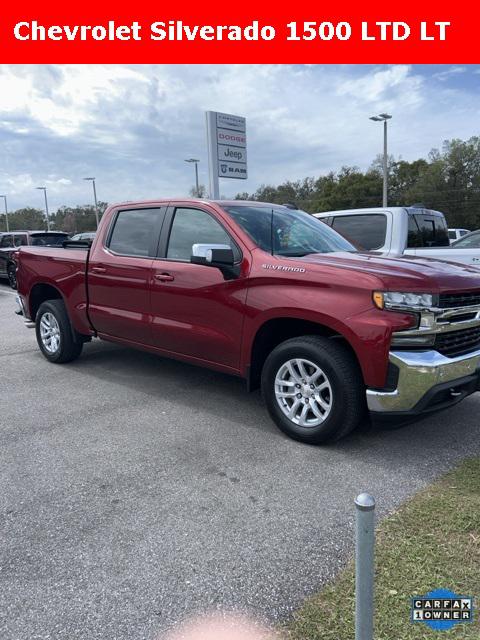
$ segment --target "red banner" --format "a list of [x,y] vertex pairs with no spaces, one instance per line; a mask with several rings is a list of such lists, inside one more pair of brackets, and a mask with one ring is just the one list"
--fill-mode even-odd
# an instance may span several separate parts
[[352,1],[340,3],[333,9],[309,0],[298,5],[261,4],[250,0],[233,4],[216,0],[204,4],[162,3],[120,5],[110,1],[101,3],[86,0],[69,5],[63,2],[35,3],[13,3],[3,7],[0,28],[0,61],[14,63],[110,63],[352,63],[459,63],[478,62],[480,58],[477,35],[479,10],[463,3],[455,5],[445,1],[422,3],[409,1],[387,5],[361,5]]

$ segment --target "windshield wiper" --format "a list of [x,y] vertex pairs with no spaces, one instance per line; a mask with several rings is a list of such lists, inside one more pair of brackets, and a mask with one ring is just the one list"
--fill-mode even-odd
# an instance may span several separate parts
[[306,252],[298,252],[280,253],[274,254],[283,257],[304,257],[308,255],[312,255],[316,253],[320,253],[317,251],[310,251]]

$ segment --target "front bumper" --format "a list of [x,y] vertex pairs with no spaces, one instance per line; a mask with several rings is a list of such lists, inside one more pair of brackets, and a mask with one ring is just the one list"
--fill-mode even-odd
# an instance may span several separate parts
[[480,350],[460,356],[449,358],[433,350],[421,351],[390,351],[390,367],[397,378],[395,390],[385,390],[367,389],[367,404],[371,413],[380,417],[395,416],[412,416],[448,407],[460,401],[467,396],[480,389]]

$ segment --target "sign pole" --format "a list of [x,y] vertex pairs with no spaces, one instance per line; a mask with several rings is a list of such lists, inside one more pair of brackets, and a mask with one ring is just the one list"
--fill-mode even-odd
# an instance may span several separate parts
[[209,174],[209,195],[211,199],[219,199],[220,197],[218,169],[217,129],[217,116],[216,112],[208,111],[206,113],[207,139]]

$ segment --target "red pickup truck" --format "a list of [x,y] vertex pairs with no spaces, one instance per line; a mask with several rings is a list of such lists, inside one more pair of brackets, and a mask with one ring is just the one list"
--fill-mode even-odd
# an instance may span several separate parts
[[478,271],[466,266],[415,258],[383,258],[356,252],[353,246],[333,229],[304,212],[277,205],[244,201],[158,200],[109,206],[91,246],[69,243],[63,248],[38,249],[28,246],[18,251],[18,303],[28,325],[36,327],[38,346],[49,361],[63,364],[79,356],[84,343],[97,337],[245,377],[249,390],[261,386],[268,410],[278,427],[292,437],[312,444],[339,438],[357,426],[367,408],[374,416],[406,418],[450,406],[479,389],[480,345],[480,280]]

